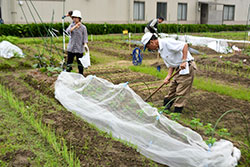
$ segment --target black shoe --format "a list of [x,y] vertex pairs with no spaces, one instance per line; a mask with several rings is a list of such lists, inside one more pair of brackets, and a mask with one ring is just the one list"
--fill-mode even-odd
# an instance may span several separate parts
[[[173,105],[174,101],[173,99],[172,101],[169,99],[168,98],[164,98],[163,106],[165,106],[165,110],[170,110],[171,106]],[[170,101],[171,101],[171,102]]]
[[182,113],[183,107],[175,107],[174,112],[175,113]]

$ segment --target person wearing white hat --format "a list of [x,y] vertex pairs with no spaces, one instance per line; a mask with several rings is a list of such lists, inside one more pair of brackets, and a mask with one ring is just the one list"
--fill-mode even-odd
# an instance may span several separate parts
[[87,48],[88,39],[87,28],[81,23],[82,15],[81,17],[81,12],[77,10],[74,10],[71,16],[73,20],[73,21],[66,30],[66,32],[70,35],[70,39],[67,48],[68,55],[67,62],[67,70],[69,73],[72,69],[72,64],[75,56],[77,59],[79,73],[83,75],[83,67],[79,59],[79,58],[83,58],[82,57],[86,47]]
[[[167,110],[170,110],[171,106],[174,104],[175,107],[174,112],[181,113],[186,103],[187,97],[190,93],[194,77],[194,73],[196,69],[196,66],[194,62],[194,59],[188,50],[188,45],[184,42],[180,41],[170,38],[166,38],[162,39],[157,37],[157,35],[149,32],[144,34],[141,41],[144,46],[144,50],[147,48],[151,50],[158,50],[164,62],[168,68],[168,74],[163,82],[166,84],[170,83],[169,91],[167,96],[165,96],[163,104]],[[175,70],[179,69],[178,68],[182,69],[173,79],[171,82],[169,80]]]

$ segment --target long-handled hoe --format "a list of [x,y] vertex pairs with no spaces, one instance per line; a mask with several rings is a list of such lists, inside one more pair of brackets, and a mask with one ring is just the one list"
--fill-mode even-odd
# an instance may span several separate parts
[[[145,99],[146,102],[157,92],[165,85],[165,83],[161,83],[163,84],[161,85],[149,96]],[[179,69],[170,77],[169,81],[170,80],[175,76],[178,74],[181,69]]]

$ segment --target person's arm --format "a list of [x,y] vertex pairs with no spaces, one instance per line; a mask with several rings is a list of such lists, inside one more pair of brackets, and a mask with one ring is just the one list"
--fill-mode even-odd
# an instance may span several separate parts
[[174,70],[174,68],[173,67],[169,67],[168,72],[168,74],[164,81],[165,84],[168,84],[170,81],[170,79]]
[[83,37],[82,41],[85,51],[88,52],[88,45],[87,47],[88,39],[88,35],[86,26],[83,25]]
[[155,33],[159,33],[157,32],[157,28],[154,27],[158,20],[159,19],[154,19],[149,26],[151,27],[149,28],[153,28],[151,29],[155,31]]
[[81,22],[78,22],[77,24],[70,29],[70,33],[71,32],[77,28],[79,28],[81,24]]
[[186,68],[187,56],[188,50],[188,46],[186,43],[185,45],[182,52],[183,52],[182,62],[180,66],[181,69],[185,69]]
[[66,30],[66,33],[70,35],[71,33],[71,31],[70,31],[73,26],[72,22]]
[[84,25],[83,32],[83,43],[84,45],[88,43],[88,36],[87,29]]

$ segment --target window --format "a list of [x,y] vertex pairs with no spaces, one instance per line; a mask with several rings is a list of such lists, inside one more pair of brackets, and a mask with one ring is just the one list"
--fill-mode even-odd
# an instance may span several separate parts
[[224,5],[224,6],[223,20],[229,20],[227,21],[234,20],[235,6],[231,5]]
[[187,20],[187,4],[185,3],[178,3],[178,20]]
[[167,16],[167,3],[159,2],[157,2],[157,18],[162,17],[164,17],[166,20]]
[[135,0],[134,5],[134,20],[145,20],[145,3],[143,2],[136,2]]

